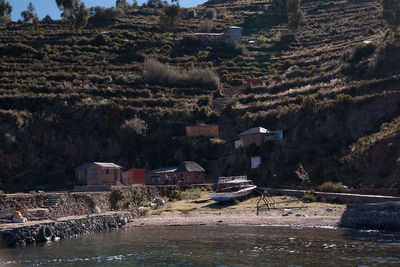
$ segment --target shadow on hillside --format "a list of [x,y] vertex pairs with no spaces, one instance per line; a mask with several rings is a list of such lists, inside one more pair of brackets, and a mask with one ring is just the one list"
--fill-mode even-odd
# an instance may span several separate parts
[[243,23],[236,25],[243,28],[242,35],[247,36],[253,34],[257,34],[262,31],[267,32],[273,27],[282,23],[284,22],[280,20],[277,17],[269,15],[259,15],[257,16],[249,16],[244,19]]

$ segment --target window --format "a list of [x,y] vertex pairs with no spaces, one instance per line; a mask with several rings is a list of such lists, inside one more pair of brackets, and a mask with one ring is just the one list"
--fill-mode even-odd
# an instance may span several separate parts
[[109,174],[109,169],[106,169],[106,174]]
[[256,135],[254,133],[253,138],[253,140],[256,141]]
[[97,169],[91,169],[90,172],[91,175],[97,175]]

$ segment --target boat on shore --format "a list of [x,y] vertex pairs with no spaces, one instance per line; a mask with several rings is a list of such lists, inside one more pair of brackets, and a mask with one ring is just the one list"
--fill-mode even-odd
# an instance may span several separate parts
[[247,176],[232,176],[230,177],[219,177],[218,183],[215,192],[210,193],[210,198],[215,201],[231,201],[240,199],[244,198],[250,194],[256,187],[251,180],[247,180]]

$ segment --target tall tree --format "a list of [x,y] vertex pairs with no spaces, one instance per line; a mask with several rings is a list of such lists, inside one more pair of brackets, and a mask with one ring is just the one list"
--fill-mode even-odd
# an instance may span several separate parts
[[286,5],[286,10],[288,18],[288,28],[293,31],[297,31],[302,23],[303,23],[303,15],[302,11],[300,7],[301,3],[301,0],[287,0]]
[[63,11],[62,16],[62,17],[67,18],[69,17],[74,9],[78,9],[79,5],[79,0],[56,0],[57,7],[62,11]]
[[180,14],[180,10],[179,1],[170,1],[172,2],[176,2],[176,5],[172,4],[165,7],[164,6],[163,12],[160,18],[160,23],[162,28],[170,30],[174,29],[178,21]]
[[88,23],[89,13],[89,12],[84,3],[82,3],[84,2],[80,3],[79,8],[78,8],[73,12],[74,16],[73,27],[76,29],[80,29],[86,27],[87,23]]
[[2,0],[0,0],[0,16],[1,18],[5,17],[9,17],[11,15],[12,9],[13,9],[11,5],[8,1]]
[[21,12],[21,17],[22,17],[24,22],[33,23],[38,21],[39,20],[37,14],[35,13],[35,9],[32,3],[30,2],[27,8],[27,10]]
[[116,8],[119,8],[125,10],[128,8],[129,8],[129,3],[125,0],[116,0]]
[[397,29],[400,25],[400,0],[383,0],[382,2],[383,8],[383,12],[382,14],[383,18],[392,29],[396,31]]

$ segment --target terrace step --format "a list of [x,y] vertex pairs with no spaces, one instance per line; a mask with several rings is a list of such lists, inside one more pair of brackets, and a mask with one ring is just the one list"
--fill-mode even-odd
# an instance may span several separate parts
[[42,207],[43,208],[47,209],[52,208],[58,206],[60,198],[60,196],[58,195],[53,195],[55,196],[51,196]]

